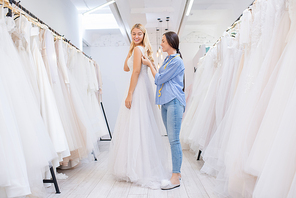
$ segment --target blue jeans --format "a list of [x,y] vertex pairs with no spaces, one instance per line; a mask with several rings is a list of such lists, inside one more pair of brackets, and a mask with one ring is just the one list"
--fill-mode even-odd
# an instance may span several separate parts
[[172,159],[173,173],[180,173],[181,166],[182,162],[182,150],[179,137],[180,133],[182,118],[185,107],[181,104],[177,98],[176,98],[171,101],[161,106],[161,111],[162,117],[168,136],[170,144],[171,149]]

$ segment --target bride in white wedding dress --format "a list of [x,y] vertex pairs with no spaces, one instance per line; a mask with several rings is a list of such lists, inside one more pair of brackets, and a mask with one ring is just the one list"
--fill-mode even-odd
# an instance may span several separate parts
[[135,24],[131,30],[132,40],[130,50],[125,62],[124,70],[132,72],[131,78],[126,100],[122,104],[118,116],[114,131],[114,135],[110,146],[109,169],[116,179],[132,182],[142,186],[148,187],[154,189],[160,188],[160,183],[162,179],[169,178],[170,175],[168,170],[167,156],[161,136],[161,130],[165,130],[161,122],[160,113],[157,107],[154,103],[154,92],[148,74],[148,67],[142,64],[141,58],[144,54],[147,57],[153,62],[151,46],[148,37],[148,33],[142,24]]

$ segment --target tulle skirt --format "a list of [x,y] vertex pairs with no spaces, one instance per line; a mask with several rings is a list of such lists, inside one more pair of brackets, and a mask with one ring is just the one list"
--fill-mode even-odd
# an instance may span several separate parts
[[169,178],[167,155],[164,143],[162,139],[160,129],[164,129],[164,127],[157,124],[160,119],[160,115],[156,105],[154,103],[154,97],[148,75],[142,71],[139,77],[138,82],[133,94],[131,110],[125,107],[124,99],[120,109],[117,120],[112,141],[110,147],[109,165],[110,171],[117,179],[127,181],[133,182],[142,186],[159,189],[161,180]]

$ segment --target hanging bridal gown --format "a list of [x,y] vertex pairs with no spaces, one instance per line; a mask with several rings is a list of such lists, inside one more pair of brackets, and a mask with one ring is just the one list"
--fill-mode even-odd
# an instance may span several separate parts
[[[271,148],[262,172],[259,177],[254,191],[253,198],[267,197],[272,198],[284,197],[288,197],[289,191],[291,191],[289,197],[295,197],[296,193],[294,189],[292,189],[296,187],[293,183],[293,178],[295,181],[296,175],[296,157],[295,146],[296,136],[295,132],[296,128],[296,123],[294,119],[293,120],[296,110],[296,81],[294,81],[291,93],[288,100],[281,119],[280,124],[276,133],[275,140],[270,147]],[[292,40],[296,41],[295,39]]]
[[251,41],[249,48],[245,49],[245,61],[241,71],[239,80],[234,97],[223,119],[217,129],[215,133],[208,146],[203,153],[203,158],[205,162],[204,166],[202,167],[201,171],[211,175],[217,176],[217,183],[215,191],[222,197],[229,197],[227,188],[225,190],[225,183],[227,187],[227,183],[228,170],[225,166],[225,162],[227,162],[229,156],[227,152],[228,143],[231,137],[232,133],[232,128],[235,119],[241,119],[235,115],[237,109],[240,105],[241,99],[247,96],[249,92],[253,87],[253,83],[252,83],[255,79],[258,72],[257,64],[253,64],[255,60],[259,61],[261,57],[259,49],[257,46],[260,40],[261,34],[261,26],[263,22],[266,6],[262,1],[257,1],[255,5],[252,8],[253,19],[252,24],[252,28],[255,28],[250,31]]
[[[296,90],[295,71],[292,72],[295,64],[295,60],[294,56],[296,39],[296,0],[289,0],[287,5],[288,5],[291,22],[290,30],[286,40],[287,44],[285,49],[278,64],[281,65],[276,83],[267,108],[266,112],[270,110],[275,99],[279,98],[284,102],[280,109],[273,106],[279,115],[276,125],[274,126],[276,129],[264,134],[267,138],[267,142],[263,147],[263,151],[268,147],[268,152],[262,152],[255,143],[255,147],[260,154],[265,160],[260,162],[262,163],[260,174],[254,191],[253,198],[262,197],[268,197],[272,198],[281,197],[286,197],[291,198],[296,196],[296,159],[295,144],[296,138],[295,134],[296,126],[294,121],[296,105],[295,101],[296,97]],[[263,134],[261,126],[259,132],[262,132],[256,138],[255,142],[261,140]],[[280,90],[286,90],[281,93],[281,97],[278,97],[274,94]],[[251,157],[256,157],[253,152]],[[264,119],[268,118],[265,113]]]
[[213,77],[205,99],[203,104],[199,108],[199,115],[196,120],[195,124],[192,129],[193,129],[188,138],[191,143],[191,148],[196,152],[198,147],[201,150],[207,147],[208,144],[211,139],[224,116],[232,99],[233,95],[234,88],[233,83],[236,70],[236,66],[240,60],[241,52],[237,46],[237,42],[228,34],[230,33],[225,33],[221,41],[216,45],[219,50],[217,56],[218,57],[217,64],[218,68],[217,68]]
[[259,129],[257,134],[248,159],[248,167],[247,171],[254,175],[259,177],[266,163],[267,157],[269,156],[271,147],[273,143],[277,141],[275,138],[279,129],[281,119],[283,118],[283,114],[292,90],[294,80],[296,75],[295,62],[295,58],[293,57],[295,49],[295,31],[296,33],[295,17],[296,5],[295,0],[290,0],[288,4],[289,9],[289,13],[291,21],[291,25],[289,33],[287,37],[287,44],[285,49],[278,63],[279,68],[277,76],[271,96]]
[[[266,58],[263,64],[262,69],[260,72],[261,83],[256,86],[255,92],[259,93],[258,98],[254,98],[251,102],[252,105],[255,105],[255,109],[252,115],[247,128],[247,133],[245,145],[247,146],[248,156],[252,147],[264,115],[273,90],[275,85],[276,80],[278,76],[279,70],[282,65],[279,60],[286,46],[286,40],[290,27],[290,20],[289,16],[288,11],[284,11],[282,18],[276,29],[274,36],[273,42],[268,54],[270,54]],[[247,162],[245,169],[249,174],[257,175],[249,166]]]
[[[265,59],[254,58],[255,62],[247,65],[247,67],[256,67],[250,71],[255,71],[254,80],[251,81],[253,85],[247,92],[241,93],[241,97],[238,102],[235,108],[233,124],[232,125],[229,140],[225,152],[225,162],[226,170],[222,172],[218,178],[221,180],[225,180],[224,189],[227,189],[231,196],[236,197],[247,197],[252,196],[253,190],[256,182],[256,178],[245,173],[244,170],[252,142],[249,142],[247,137],[250,133],[254,133],[256,131],[248,131],[248,126],[255,110],[256,110],[256,105],[262,92],[262,87],[265,85],[264,82],[270,75],[269,68],[271,71],[273,67],[277,62],[281,53],[279,53],[282,45],[274,45],[279,44],[277,40],[282,40],[281,37],[277,38],[279,30],[281,31],[285,29],[287,23],[282,23],[279,29],[279,24],[284,5],[282,1],[268,1],[265,11],[265,16],[264,23],[262,26],[262,33],[260,41],[258,44],[257,49],[261,49],[257,53]],[[273,36],[269,33],[274,29],[275,29]],[[258,120],[254,120],[254,122],[258,122]]]
[[[84,106],[81,101],[80,96],[77,91],[75,82],[69,69],[67,66],[68,55],[67,53],[68,45],[60,39],[55,42],[59,72],[60,81],[64,83],[62,87],[65,98],[68,98],[70,104],[72,109],[72,115],[75,120],[74,126],[78,129],[81,137],[80,139],[83,144],[83,148],[79,149],[79,153],[80,157],[85,157],[89,154],[94,150],[94,144],[97,144],[93,134],[92,136],[93,130],[90,121],[88,121],[88,116],[84,109]],[[71,58],[75,61],[74,57]],[[73,162],[70,164],[73,165]]]
[[[68,78],[71,97],[73,101],[77,115],[80,121],[81,121],[79,125],[85,129],[83,129],[85,136],[85,140],[88,151],[93,151],[97,154],[99,151],[98,144],[97,142],[99,138],[100,128],[95,128],[92,122],[91,117],[87,108],[89,104],[86,104],[87,98],[87,89],[82,88],[82,83],[83,82],[79,81],[80,76],[75,76],[77,67],[79,67],[78,59],[80,56],[84,56],[83,54],[78,52],[74,47],[67,45],[63,45],[64,58],[68,58],[65,60],[66,64],[68,73]],[[79,73],[82,75],[84,73]]]
[[102,111],[99,103],[97,99],[95,99],[96,95],[97,88],[94,81],[98,79],[93,80],[95,75],[95,71],[90,68],[90,60],[86,56],[79,52],[75,49],[70,49],[68,57],[69,61],[68,62],[71,74],[76,85],[77,90],[83,103],[85,111],[87,112],[89,121],[90,121],[93,128],[95,130],[96,140],[99,140],[100,137],[108,134],[105,121],[101,111]]
[[99,122],[98,123],[101,131],[100,132],[100,136],[102,136],[108,134],[108,130],[100,103],[100,102],[97,97],[97,94],[99,90],[98,88],[99,88],[98,80],[96,75],[96,71],[95,67],[94,62],[89,60],[88,63],[88,65],[86,67],[87,71],[88,87],[87,91],[88,93],[89,98],[89,102],[94,111],[95,113],[96,111],[97,117]]
[[[0,197],[16,197],[28,195],[35,197],[42,197],[44,192],[43,185],[43,179],[42,174],[48,170],[48,162],[57,158],[55,151],[42,119],[34,91],[28,74],[25,70],[27,69],[20,57],[9,34],[3,18],[1,7],[0,31],[1,37],[0,48],[0,52],[2,64],[0,64],[0,79],[1,115],[0,123],[1,127],[0,133],[1,139],[0,147],[4,149],[5,155],[0,163],[6,163],[4,169],[0,171],[1,178]],[[2,182],[3,178],[9,181],[3,186]],[[10,137],[14,137],[13,141]],[[5,171],[4,175],[1,171]],[[8,18],[12,21],[14,19]],[[30,64],[26,62],[25,64]]]
[[30,47],[30,40],[32,23],[27,20],[25,16],[21,15],[15,21],[16,27],[15,27],[13,32],[12,33],[12,37],[14,41],[20,56],[24,64],[23,64],[26,68],[25,70],[28,76],[30,81],[36,97],[36,101],[39,107],[40,105],[40,94],[37,82],[37,72],[36,67],[34,63]]
[[219,61],[221,50],[221,43],[218,43],[217,46],[216,50],[215,55],[217,58],[215,62],[211,67],[215,67],[215,71],[214,74],[211,79],[210,82],[206,95],[202,103],[200,104],[198,109],[196,110],[194,119],[196,120],[192,126],[191,130],[189,134],[188,139],[190,144],[190,148],[196,153],[198,153],[198,150],[203,148],[204,144],[205,146],[205,141],[202,137],[203,133],[210,132],[216,129],[215,120],[215,116],[213,116],[213,115],[215,111],[215,107],[214,103],[215,103],[217,89],[219,85],[218,81],[219,81],[221,74],[222,69],[221,64],[217,64]]
[[[21,139],[19,132],[15,115],[13,115],[13,107],[11,103],[7,97],[5,87],[0,77],[0,154],[1,158],[0,167],[0,197],[10,197],[23,196],[31,194],[28,178],[26,167],[26,161],[24,156],[22,144]],[[0,51],[1,62],[4,60],[3,55],[4,55],[2,45]],[[0,24],[2,27],[2,18]],[[3,41],[1,36],[1,42]],[[1,34],[2,37],[2,31]]]
[[193,83],[193,88],[191,96],[192,97],[192,101],[189,106],[185,108],[187,112],[182,121],[181,129],[180,134],[180,139],[182,143],[189,144],[189,145],[192,143],[188,138],[190,134],[194,129],[193,128],[194,123],[195,125],[196,116],[198,116],[198,107],[200,107],[203,103],[210,85],[210,82],[217,68],[213,66],[216,60],[217,56],[217,52],[216,45],[215,47],[211,49],[203,59],[203,60],[198,67],[195,79]]
[[52,33],[47,29],[42,32],[43,59],[47,70],[51,72],[50,77],[51,77],[52,87],[61,119],[65,133],[70,152],[71,152],[71,157],[63,160],[63,165],[68,165],[68,160],[73,159],[79,158],[79,153],[85,156],[86,152],[85,151],[85,147],[83,141],[82,133],[75,117],[75,111],[73,108],[71,99],[67,93],[68,89],[62,78],[61,70],[58,67],[57,57]]
[[[43,185],[42,179],[43,179],[39,171],[40,167],[44,168],[45,166],[47,171],[42,171],[42,175],[43,174],[48,171],[48,162],[55,158],[48,158],[45,149],[53,149],[50,151],[54,152],[54,149],[51,140],[42,120],[43,129],[39,128],[39,134],[34,134],[32,130],[30,134],[20,133],[24,135],[23,142],[28,141],[23,144],[26,145],[30,145],[30,150],[26,151],[29,153],[33,153],[34,150],[38,150],[40,153],[40,157],[36,154],[27,160],[27,164],[28,173],[30,184],[31,191],[34,196],[37,196],[38,190],[42,189]],[[33,60],[32,54],[30,48],[31,24],[24,16],[20,16],[16,21],[16,27],[13,33],[13,37],[19,53],[22,60],[24,71],[27,76],[29,82],[34,91],[36,107],[38,108],[39,119],[42,118],[40,114],[40,96],[39,89],[37,85],[37,69]],[[50,143],[51,147],[47,147]],[[33,159],[39,159],[37,161]],[[26,138],[30,137],[30,139]]]
[[40,111],[43,119],[48,131],[50,137],[53,143],[55,150],[59,157],[59,159],[53,162],[54,167],[59,166],[59,162],[65,157],[70,156],[70,153],[64,130],[58,110],[54,95],[47,73],[42,57],[41,53],[38,46],[36,35],[32,39],[32,51],[33,57],[37,71],[37,75],[38,85],[40,93]]
[[225,41],[223,48],[222,66],[223,68],[221,76],[219,81],[219,88],[217,91],[216,108],[215,112],[216,116],[216,125],[219,126],[223,119],[232,101],[233,97],[235,93],[235,81],[237,76],[236,75],[238,71],[242,55],[242,50],[240,46],[239,47],[238,39],[233,37],[228,34],[226,34],[223,38]]
[[[268,44],[263,44],[263,47],[271,46],[267,49],[261,48],[267,52],[259,71],[258,76],[254,82],[254,87],[247,96],[241,99],[241,106],[237,108],[236,119],[232,127],[233,132],[229,141],[227,150],[226,150],[228,157],[226,164],[228,170],[227,173],[229,176],[228,190],[232,196],[236,197],[244,195],[245,196],[249,196],[252,194],[256,179],[255,177],[250,175],[245,172],[248,157],[254,140],[253,136],[257,133],[258,129],[250,129],[248,125],[260,124],[260,120],[258,116],[256,116],[255,112],[263,111],[262,105],[257,105],[263,90],[270,76],[270,75],[278,61],[285,45],[284,41],[289,27],[289,19],[288,21],[285,13],[283,16],[283,1],[269,1],[268,3],[267,16],[270,21],[266,21],[265,24],[264,30],[269,30],[274,27],[275,30],[273,35]],[[266,98],[261,102],[268,103],[268,99]],[[263,32],[263,36],[264,38],[268,37]],[[282,18],[286,20],[281,20]]]
[[[160,189],[160,181],[169,177],[169,173],[167,167],[167,156],[161,136],[160,128],[163,127],[157,125],[157,120],[161,119],[154,101],[154,95],[148,74],[148,68],[146,65],[142,65],[137,84],[133,94],[132,105],[131,109],[126,109],[124,101],[121,105],[115,126],[113,138],[110,146],[109,163],[109,168],[111,172],[117,179],[133,182],[137,184],[155,189]],[[128,65],[131,71],[133,70],[133,53],[128,61]],[[139,47],[143,55],[144,51],[143,47]]]

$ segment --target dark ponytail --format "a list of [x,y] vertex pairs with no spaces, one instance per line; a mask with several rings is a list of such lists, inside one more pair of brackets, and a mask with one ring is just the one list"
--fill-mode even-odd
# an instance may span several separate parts
[[[176,49],[176,51],[179,55],[180,54],[180,58],[182,58],[181,51],[180,53],[179,47],[179,38],[177,34],[174,32],[170,31],[165,33],[164,34],[168,43],[172,48]],[[184,72],[183,81],[183,92],[185,92],[185,74]]]
[[179,55],[180,54],[181,59],[182,57],[181,53],[179,49],[179,38],[177,34],[174,32],[170,31],[165,33],[164,34],[168,43],[172,48],[176,49],[176,51]]

